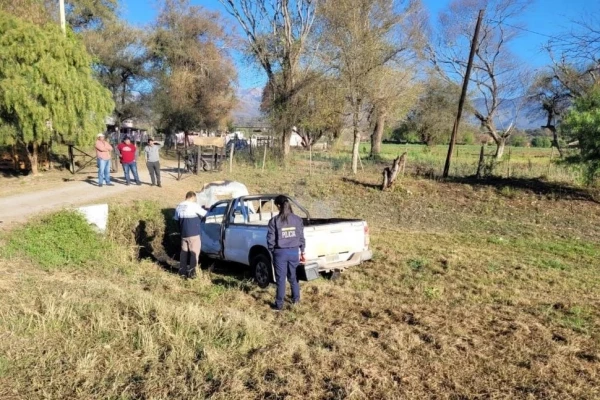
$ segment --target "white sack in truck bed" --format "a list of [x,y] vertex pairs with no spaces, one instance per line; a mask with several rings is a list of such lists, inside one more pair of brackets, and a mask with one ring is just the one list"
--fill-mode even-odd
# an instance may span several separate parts
[[208,208],[218,201],[228,199],[236,198],[249,195],[247,187],[242,183],[235,181],[216,181],[204,185],[201,191],[196,193],[197,197],[197,203]]

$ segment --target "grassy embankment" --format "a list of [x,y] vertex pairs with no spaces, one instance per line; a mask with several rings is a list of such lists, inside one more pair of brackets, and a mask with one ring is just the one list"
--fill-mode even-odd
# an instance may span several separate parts
[[[3,235],[0,260],[0,398],[115,398],[312,399],[435,398],[460,399],[483,398],[565,398],[592,399],[600,397],[600,244],[600,208],[587,190],[561,187],[540,180],[534,188],[517,188],[516,181],[446,182],[407,176],[393,191],[382,193],[377,188],[380,168],[369,165],[357,178],[346,179],[343,169],[323,163],[308,176],[305,162],[297,162],[283,171],[270,166],[264,171],[236,166],[234,173],[203,174],[181,181],[179,192],[157,192],[148,199],[113,202],[108,234],[102,239],[71,215],[60,214]],[[302,306],[276,315],[267,308],[275,290],[255,288],[243,271],[222,267],[196,281],[184,282],[158,265],[168,263],[173,250],[169,215],[187,189],[221,178],[232,178],[246,183],[252,192],[286,192],[298,198],[315,214],[365,218],[370,223],[375,260],[351,270],[335,281],[320,280],[302,285]]]

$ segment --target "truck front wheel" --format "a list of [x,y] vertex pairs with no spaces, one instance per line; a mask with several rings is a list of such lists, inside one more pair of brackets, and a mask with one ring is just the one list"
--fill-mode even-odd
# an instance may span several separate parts
[[258,286],[263,289],[267,287],[271,281],[270,277],[271,273],[271,260],[267,255],[263,254],[258,254],[252,258],[251,262],[251,266],[253,273],[254,279]]

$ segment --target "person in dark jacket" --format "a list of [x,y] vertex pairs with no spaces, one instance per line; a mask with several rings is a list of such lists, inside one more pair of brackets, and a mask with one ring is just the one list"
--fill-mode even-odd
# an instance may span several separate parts
[[279,210],[279,214],[271,219],[268,225],[267,242],[268,248],[272,255],[275,268],[275,272],[277,284],[276,297],[274,308],[280,311],[283,307],[285,292],[285,283],[286,275],[291,287],[293,304],[297,304],[300,300],[300,289],[296,274],[296,270],[301,260],[304,261],[305,241],[304,235],[303,222],[301,218],[294,214],[289,199],[285,196],[281,195],[275,198],[275,204]]

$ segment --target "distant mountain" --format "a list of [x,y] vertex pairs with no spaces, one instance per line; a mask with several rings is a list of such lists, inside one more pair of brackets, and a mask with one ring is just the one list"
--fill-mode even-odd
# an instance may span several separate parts
[[[498,129],[507,128],[514,120],[515,127],[522,130],[529,129],[535,129],[539,128],[546,123],[543,113],[539,112],[539,106],[530,102],[524,101],[524,98],[517,98],[513,99],[505,99],[501,101],[501,104],[497,112],[497,116],[495,122]],[[473,106],[482,113],[486,113],[485,100],[481,98],[473,100]],[[468,121],[479,126],[479,122],[472,114],[467,116]]]
[[235,124],[244,124],[252,120],[261,119],[262,115],[260,111],[260,107],[263,89],[260,87],[253,87],[255,88],[242,89],[238,89],[237,94],[238,103],[232,112]]

